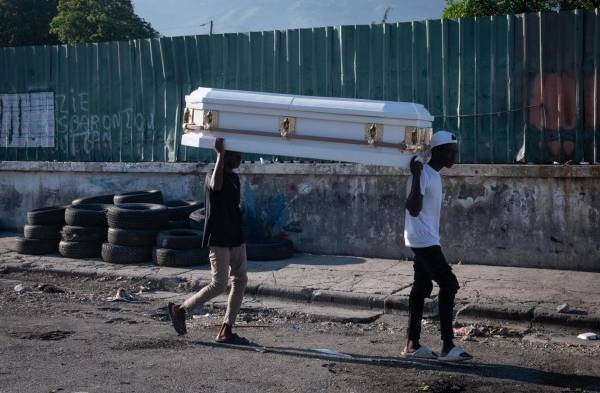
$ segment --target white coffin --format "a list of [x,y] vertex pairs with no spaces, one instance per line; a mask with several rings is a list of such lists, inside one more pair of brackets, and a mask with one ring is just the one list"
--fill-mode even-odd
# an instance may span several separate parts
[[421,104],[412,103],[304,96],[205,88],[201,87],[186,97],[186,107],[183,124],[182,145],[204,148],[212,148],[216,137],[225,138],[225,149],[243,152],[391,166],[407,167],[414,153],[427,152],[433,118]]

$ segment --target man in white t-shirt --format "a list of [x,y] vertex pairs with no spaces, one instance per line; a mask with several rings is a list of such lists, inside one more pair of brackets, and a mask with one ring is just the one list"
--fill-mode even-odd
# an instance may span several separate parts
[[[404,238],[406,246],[411,248],[415,255],[414,262],[414,281],[409,300],[409,316],[408,339],[402,354],[407,357],[432,358],[447,361],[459,361],[471,359],[473,357],[452,343],[454,338],[452,325],[455,294],[459,288],[458,282],[443,254],[440,246],[439,225],[441,208],[443,197],[441,176],[439,172],[443,167],[450,168],[454,164],[457,151],[457,137],[448,131],[438,131],[431,137],[431,159],[424,165],[414,157],[410,165],[411,175],[408,180]],[[439,297],[440,330],[443,344],[440,356],[424,345],[420,344],[421,323],[425,298],[430,296],[433,288],[432,279],[440,286]]]

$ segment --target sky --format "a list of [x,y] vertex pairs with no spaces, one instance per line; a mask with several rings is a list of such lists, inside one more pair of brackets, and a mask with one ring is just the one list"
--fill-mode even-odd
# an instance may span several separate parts
[[388,9],[387,22],[403,22],[415,20],[440,19],[446,0],[232,0],[174,0],[170,1],[154,0],[132,0],[136,13],[150,23],[161,35],[170,36],[205,34],[209,33],[209,21],[213,19],[213,33],[220,33],[259,31],[280,29],[380,23]]

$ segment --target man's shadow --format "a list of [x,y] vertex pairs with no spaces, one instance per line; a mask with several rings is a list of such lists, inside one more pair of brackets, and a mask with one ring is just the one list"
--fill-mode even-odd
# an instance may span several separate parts
[[319,255],[303,254],[299,253],[288,259],[276,261],[248,261],[248,272],[260,272],[277,271],[293,264],[304,266],[325,266],[329,267],[361,264],[365,262],[364,258],[348,256],[341,256],[329,255],[325,256]]
[[476,360],[460,363],[449,363],[432,360],[371,356],[346,352],[338,356],[311,349],[279,347],[263,347],[255,344],[248,346],[239,346],[200,341],[193,341],[194,344],[203,346],[263,353],[270,353],[285,356],[334,361],[338,363],[358,364],[399,369],[415,369],[427,371],[448,371],[476,376],[509,380],[524,383],[531,383],[562,388],[576,388],[600,393],[600,377],[589,375],[581,375],[565,374],[556,372],[544,371],[533,368],[511,365],[486,363]]

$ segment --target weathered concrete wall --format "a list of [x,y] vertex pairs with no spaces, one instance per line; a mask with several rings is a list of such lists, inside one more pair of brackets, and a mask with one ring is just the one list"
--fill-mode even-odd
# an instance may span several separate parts
[[[600,271],[600,166],[494,166],[460,165],[443,172],[445,193],[442,220],[442,242],[448,259],[467,263],[556,268]],[[403,232],[406,172],[399,169],[340,164],[247,164],[238,169],[242,180],[242,194],[252,236],[267,234],[288,237],[294,241],[298,249],[306,252],[392,258],[411,257],[411,252],[403,246]],[[131,164],[109,163],[76,163],[0,162],[0,227],[17,228],[24,224],[26,211],[37,207],[65,203],[79,196],[144,189],[161,189],[167,198],[202,198],[202,180],[210,165],[147,163]]]

